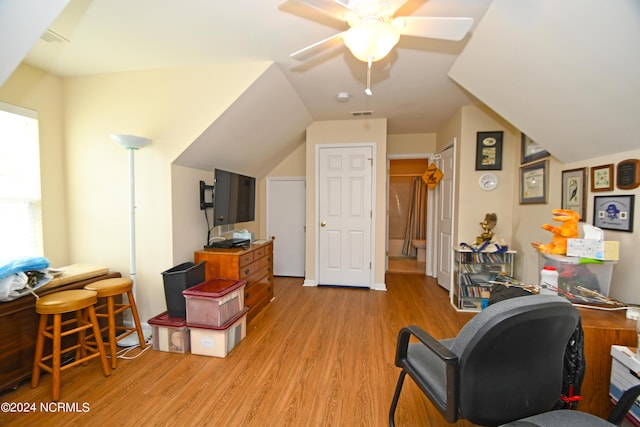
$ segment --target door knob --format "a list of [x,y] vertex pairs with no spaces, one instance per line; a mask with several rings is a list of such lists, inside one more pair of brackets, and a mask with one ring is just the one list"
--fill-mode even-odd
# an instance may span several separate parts
[[327,226],[326,225],[326,222],[324,221],[322,221],[320,225],[323,227]]
[[276,238],[275,234],[274,236],[273,234],[271,237],[271,240],[275,240]]

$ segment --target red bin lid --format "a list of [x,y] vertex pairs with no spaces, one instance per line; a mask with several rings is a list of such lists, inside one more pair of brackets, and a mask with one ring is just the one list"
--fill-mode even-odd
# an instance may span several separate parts
[[216,278],[201,283],[197,285],[182,291],[183,295],[188,296],[196,296],[214,298],[223,296],[247,284],[246,281],[242,280]]
[[181,317],[175,317],[169,316],[168,312],[166,311],[148,320],[148,323],[152,325],[178,328],[182,327],[186,327],[186,319]]

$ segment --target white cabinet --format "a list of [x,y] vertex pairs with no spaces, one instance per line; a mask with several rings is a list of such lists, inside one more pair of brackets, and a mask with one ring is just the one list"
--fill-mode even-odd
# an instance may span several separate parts
[[454,248],[454,259],[453,284],[450,292],[451,302],[458,310],[466,310],[479,311],[482,306],[482,298],[488,299],[493,283],[497,275],[504,275],[513,276],[513,269],[516,251],[508,251],[500,253],[492,252],[476,252],[466,249]]

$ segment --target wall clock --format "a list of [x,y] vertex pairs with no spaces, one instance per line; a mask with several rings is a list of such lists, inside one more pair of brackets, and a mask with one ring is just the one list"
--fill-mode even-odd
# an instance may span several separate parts
[[495,189],[497,187],[498,183],[498,178],[496,174],[492,173],[484,173],[486,174],[482,174],[479,180],[479,184],[481,189],[486,191],[490,191]]

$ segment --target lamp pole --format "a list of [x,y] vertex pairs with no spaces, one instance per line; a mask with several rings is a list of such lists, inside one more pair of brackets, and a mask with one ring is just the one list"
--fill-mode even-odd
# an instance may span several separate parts
[[134,135],[112,134],[110,136],[116,143],[124,148],[128,151],[129,161],[129,180],[130,186],[129,193],[130,229],[130,278],[133,282],[133,292],[135,298],[136,296],[136,245],[135,222],[135,179],[134,152],[149,144],[152,140]]

